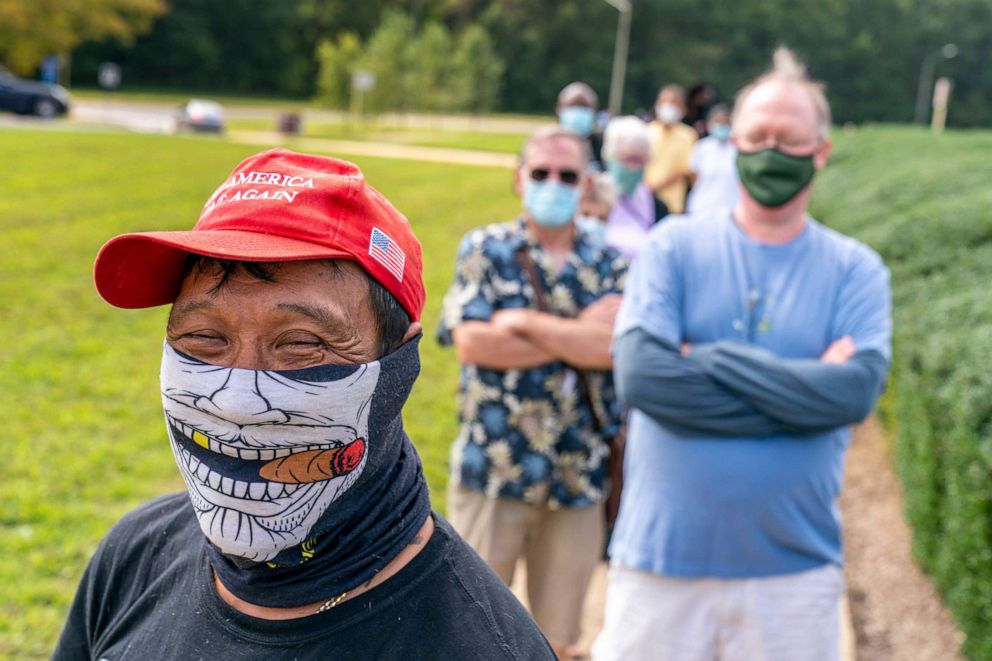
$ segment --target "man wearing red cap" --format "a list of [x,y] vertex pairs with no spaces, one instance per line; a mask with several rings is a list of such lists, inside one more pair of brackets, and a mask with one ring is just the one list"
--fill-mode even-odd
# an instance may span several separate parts
[[441,518],[432,513],[420,460],[402,427],[401,410],[419,371],[418,346],[424,297],[421,249],[406,219],[366,182],[356,166],[337,160],[275,150],[245,160],[208,200],[193,231],[128,234],[114,238],[101,249],[95,268],[96,287],[108,302],[127,309],[172,304],[163,350],[160,388],[171,447],[188,492],[156,499],[123,518],[102,542],[85,573],[54,656],[58,659],[187,658],[222,659],[553,659],[553,651],[513,596]]
[[578,134],[556,125],[537,130],[527,141],[515,182],[524,206],[520,219],[474,230],[461,242],[454,282],[445,299],[440,341],[454,345],[462,367],[460,393],[460,430],[453,447],[448,512],[454,527],[509,584],[519,558],[526,559],[529,602],[535,618],[561,658],[570,656],[578,639],[585,592],[603,547],[605,481],[608,450],[605,440],[619,429],[619,413],[612,392],[610,341],[626,268],[626,260],[574,224],[581,192],[588,186],[586,141]]

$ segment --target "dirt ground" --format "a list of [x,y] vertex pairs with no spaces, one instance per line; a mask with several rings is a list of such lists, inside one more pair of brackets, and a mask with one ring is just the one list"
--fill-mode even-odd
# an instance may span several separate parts
[[[857,428],[848,454],[844,490],[840,499],[844,526],[848,599],[842,605],[841,637],[844,661],[956,661],[962,658],[956,652],[963,638],[928,577],[917,566],[910,556],[911,532],[903,516],[903,500],[901,488],[893,471],[885,439],[876,420],[872,419]],[[594,575],[587,598],[580,649],[588,651],[601,626],[607,579],[607,565],[601,564]],[[519,565],[512,588],[525,604],[523,566]]]
[[963,637],[929,579],[910,557],[911,531],[903,516],[903,497],[901,487],[893,471],[887,445],[878,421],[872,419],[855,429],[854,440],[848,453],[845,488],[841,497],[841,503],[845,534],[846,570],[850,606],[859,661],[952,661],[963,658],[956,653]]

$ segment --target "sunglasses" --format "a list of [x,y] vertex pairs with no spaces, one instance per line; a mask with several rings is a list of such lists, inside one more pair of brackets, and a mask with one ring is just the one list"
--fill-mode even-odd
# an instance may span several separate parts
[[552,172],[557,172],[559,180],[564,184],[569,185],[576,185],[579,181],[580,173],[574,170],[552,170],[545,168],[534,168],[529,171],[529,175],[530,179],[536,182],[542,182],[548,179]]

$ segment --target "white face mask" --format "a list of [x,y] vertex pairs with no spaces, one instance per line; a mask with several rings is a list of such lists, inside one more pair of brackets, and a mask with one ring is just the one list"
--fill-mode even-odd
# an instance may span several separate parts
[[664,124],[672,124],[681,120],[683,116],[683,112],[677,105],[670,103],[662,103],[657,105],[655,109],[657,118]]
[[359,479],[366,465],[370,406],[380,375],[379,361],[356,366],[324,366],[291,372],[223,368],[188,358],[165,344],[161,371],[162,399],[173,452],[188,489],[202,532],[224,553],[258,561],[269,560],[283,550],[302,543],[324,511]]

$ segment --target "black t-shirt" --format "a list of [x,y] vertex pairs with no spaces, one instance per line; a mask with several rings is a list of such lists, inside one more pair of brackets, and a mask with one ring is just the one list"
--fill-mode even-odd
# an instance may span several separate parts
[[361,595],[323,613],[293,620],[276,621],[259,619],[240,613],[221,600],[213,585],[206,538],[202,535],[185,493],[156,499],[121,519],[102,542],[86,570],[53,658],[57,661],[79,659],[110,661],[176,659],[194,661],[310,659],[323,661],[344,660],[554,660],[554,653],[527,612],[484,562],[437,515],[434,534],[419,554],[390,579]]

